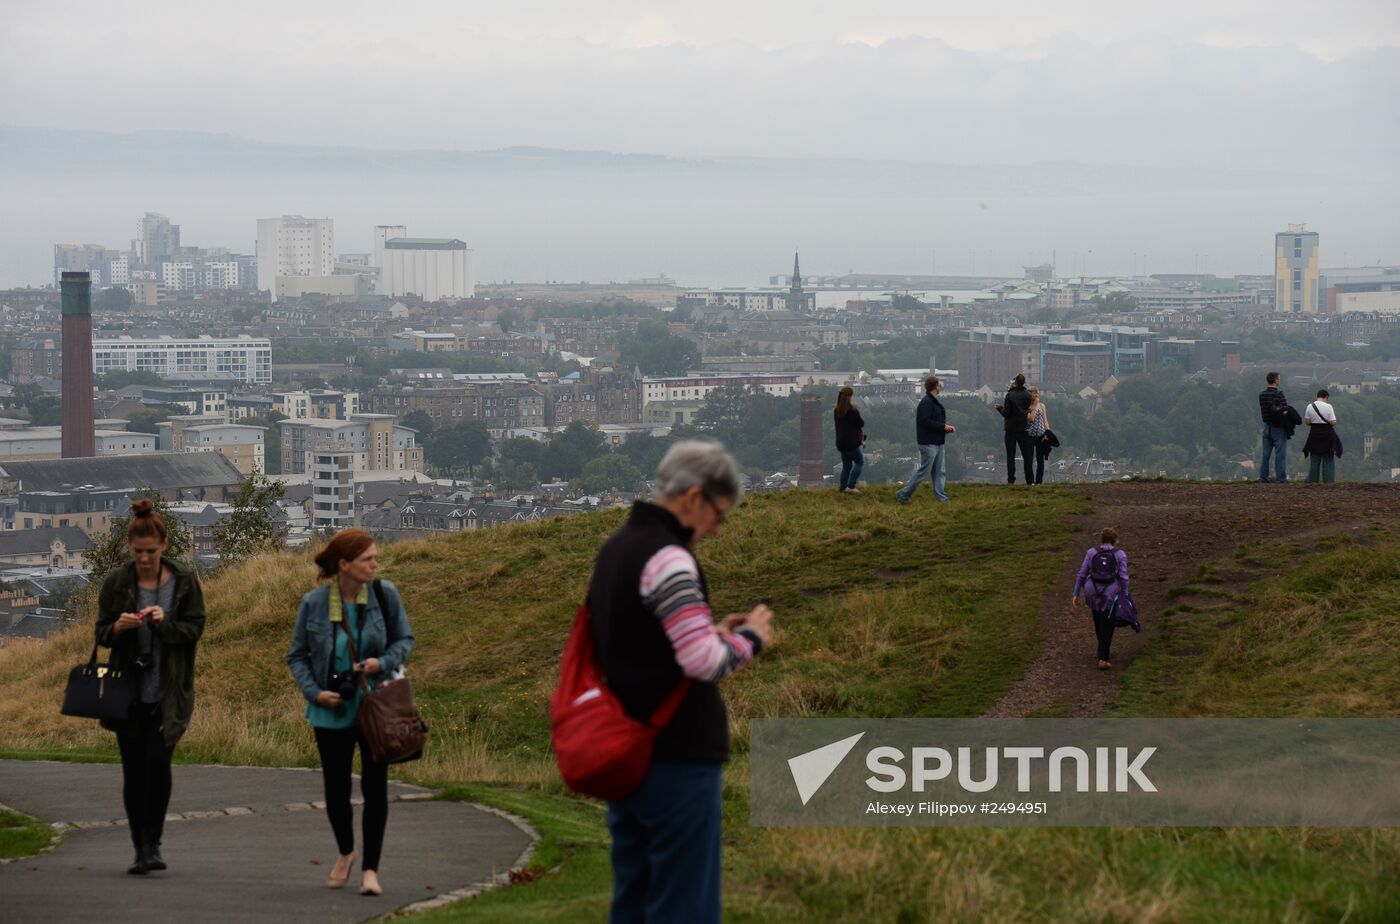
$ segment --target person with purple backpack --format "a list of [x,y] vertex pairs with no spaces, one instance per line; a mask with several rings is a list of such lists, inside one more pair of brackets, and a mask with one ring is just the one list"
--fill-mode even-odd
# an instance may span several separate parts
[[1098,643],[1098,669],[1107,670],[1112,666],[1109,660],[1110,649],[1116,621],[1131,624],[1139,631],[1135,623],[1115,618],[1115,602],[1128,596],[1129,576],[1126,552],[1117,547],[1118,533],[1111,527],[1102,530],[1099,544],[1087,550],[1074,587],[1073,607],[1080,607],[1081,599],[1091,610]]

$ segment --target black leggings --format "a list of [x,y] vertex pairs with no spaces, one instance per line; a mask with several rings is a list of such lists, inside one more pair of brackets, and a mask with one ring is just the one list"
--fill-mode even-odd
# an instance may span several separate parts
[[171,765],[174,748],[165,746],[160,704],[141,704],[135,705],[132,725],[128,730],[117,734],[123,773],[123,799],[133,844],[139,849],[146,845],[159,846],[163,833],[163,826],[171,795],[172,783]]
[[1093,614],[1094,625],[1098,643],[1098,659],[1102,661],[1108,661],[1111,643],[1115,627],[1111,622],[1108,610],[1102,612],[1095,610]]
[[364,800],[362,824],[364,844],[362,870],[377,871],[381,853],[388,812],[387,793],[387,764],[376,763],[371,759],[368,747],[357,726],[343,729],[314,728],[323,771],[326,809],[341,855],[354,851],[353,810],[351,805],[352,765],[355,746],[359,742],[362,764],[361,789]]

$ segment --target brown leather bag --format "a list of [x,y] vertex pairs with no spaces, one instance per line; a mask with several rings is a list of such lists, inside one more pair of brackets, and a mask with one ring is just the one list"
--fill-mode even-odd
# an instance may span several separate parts
[[[417,709],[411,681],[406,677],[390,681],[374,689],[364,675],[360,674],[360,682],[364,692],[357,714],[357,723],[376,763],[396,763],[412,761],[421,757],[426,738],[427,727]],[[352,636],[346,626],[346,632],[352,663],[359,663]]]

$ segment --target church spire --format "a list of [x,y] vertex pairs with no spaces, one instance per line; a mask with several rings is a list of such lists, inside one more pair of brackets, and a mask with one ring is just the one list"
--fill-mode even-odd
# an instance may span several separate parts
[[800,312],[804,310],[806,300],[804,296],[800,271],[798,252],[794,252],[794,266],[789,293],[785,300],[787,309],[793,312]]

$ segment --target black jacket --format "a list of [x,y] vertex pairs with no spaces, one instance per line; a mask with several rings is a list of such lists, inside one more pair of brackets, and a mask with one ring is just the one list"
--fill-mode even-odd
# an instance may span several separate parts
[[861,446],[861,432],[865,424],[859,412],[852,406],[844,416],[834,415],[835,435],[836,439],[835,444],[838,451],[848,452]]
[[[174,583],[171,606],[155,632],[160,640],[160,672],[163,689],[160,705],[164,742],[167,747],[174,747],[188,726],[194,707],[194,671],[196,646],[205,626],[205,610],[201,587],[194,574],[178,562],[162,559],[165,570],[173,574]],[[95,639],[98,644],[112,649],[112,663],[129,671],[135,658],[136,633],[130,631],[114,635],[114,624],[123,612],[137,611],[138,585],[135,563],[128,562],[108,574],[99,593]],[[125,731],[129,722],[103,719],[100,725],[112,731]]]
[[946,438],[946,409],[931,393],[926,393],[919,403],[916,414],[916,437],[918,445],[944,445]]
[[1029,390],[1022,386],[1014,386],[1008,390],[1004,400],[1001,413],[1004,418],[1004,428],[1007,433],[1014,433],[1024,431],[1028,428],[1029,411],[1032,401]]
[[1286,426],[1283,416],[1287,405],[1286,397],[1280,388],[1276,386],[1270,386],[1259,393],[1259,402],[1262,423],[1278,426]]
[[[654,554],[669,545],[688,545],[692,533],[670,512],[652,503],[636,502],[626,523],[605,542],[596,561],[588,594],[593,638],[607,681],[629,716],[647,722],[664,699],[684,676],[661,622],[643,603],[640,591],[642,569]],[[692,680],[690,689],[668,725],[656,736],[652,759],[672,763],[722,763],[729,757],[729,729],[726,709],[716,684]],[[703,570],[700,574],[701,590],[708,597]]]

